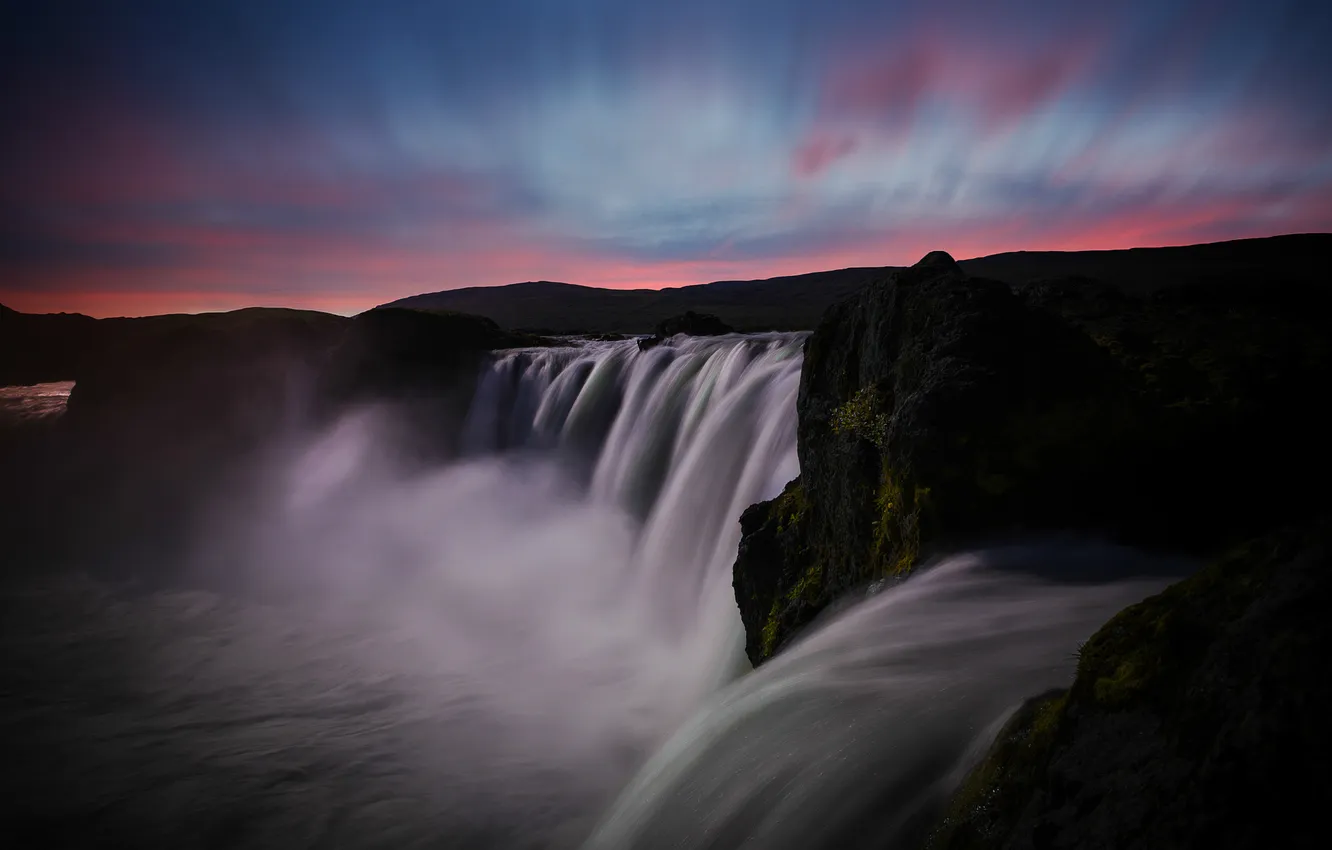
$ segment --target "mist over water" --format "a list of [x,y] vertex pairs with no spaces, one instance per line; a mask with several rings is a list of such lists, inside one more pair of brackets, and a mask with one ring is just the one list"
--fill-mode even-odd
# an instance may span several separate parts
[[6,648],[20,658],[4,710],[6,740],[21,741],[31,774],[12,788],[14,809],[74,822],[84,817],[123,840],[204,843],[216,829],[232,844],[330,843],[372,846],[573,846],[645,757],[713,690],[743,666],[740,627],[729,585],[740,511],[796,475],[794,401],[800,369],[799,334],[680,341],[641,353],[634,341],[501,354],[483,374],[467,426],[465,457],[442,467],[418,468],[394,453],[396,422],[381,408],[354,411],[276,461],[247,505],[214,517],[193,571],[210,590],[130,588],[87,578],[63,578],[6,593]]
[[[79,576],[58,576],[5,591],[4,641],[11,683],[0,695],[4,739],[16,742],[2,793],[13,812],[131,846],[578,847],[717,847],[843,847],[852,835],[901,836],[939,799],[966,760],[1022,698],[1069,679],[1075,646],[1116,610],[1163,585],[1163,578],[1105,579],[1106,563],[1156,575],[1163,571],[1137,554],[1097,546],[1012,549],[961,556],[832,617],[782,656],[748,676],[731,582],[741,512],[798,474],[794,430],[802,335],[684,339],[641,352],[633,341],[502,353],[483,371],[465,427],[463,456],[440,468],[415,467],[394,454],[395,423],[380,409],[355,410],[275,463],[249,507],[218,517],[197,558],[213,590],[135,588]],[[1076,584],[1041,578],[1048,572],[1081,574]]]

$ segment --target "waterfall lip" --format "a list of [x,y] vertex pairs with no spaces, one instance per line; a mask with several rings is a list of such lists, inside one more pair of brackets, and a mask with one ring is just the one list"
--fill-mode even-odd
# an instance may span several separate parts
[[[626,334],[623,340],[596,340],[574,335],[555,335],[547,338],[560,343],[552,346],[518,346],[494,350],[496,355],[503,356],[518,352],[537,352],[557,350],[570,351],[609,349],[615,347],[636,347],[637,340],[652,338],[652,334]],[[763,331],[743,332],[737,331],[728,333],[709,336],[693,336],[683,333],[664,338],[659,346],[680,347],[690,343],[728,345],[743,341],[790,338],[806,339],[813,331]]]
[[[807,331],[788,332],[736,333],[706,337],[675,336],[648,350],[640,351],[633,337],[612,341],[573,339],[566,346],[513,348],[495,352],[479,376],[477,394],[464,427],[466,454],[477,455],[535,443],[547,447],[562,441],[576,408],[589,409],[594,400],[586,395],[594,373],[608,378],[624,396],[631,415],[640,415],[655,386],[655,368],[668,368],[682,361],[698,361],[698,368],[712,376],[705,361],[750,358],[769,364],[782,363],[797,371]],[[691,395],[691,416],[682,423],[679,440],[687,440],[709,407],[706,397]],[[504,385],[510,379],[530,395],[538,398],[536,416],[528,418],[521,409],[515,416],[513,388]],[[622,439],[629,426],[616,416],[608,432]],[[605,374],[615,368],[622,368],[629,378],[622,380]],[[744,373],[744,363],[735,372]]]

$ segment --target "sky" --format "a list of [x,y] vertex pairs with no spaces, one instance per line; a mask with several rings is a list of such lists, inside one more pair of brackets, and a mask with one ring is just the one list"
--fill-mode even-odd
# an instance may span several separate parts
[[22,311],[128,315],[282,305],[350,313],[421,291],[542,279],[615,287],[666,286],[847,267],[907,264],[937,248],[962,258],[1013,250],[1071,250],[1193,243],[1332,228],[1332,2],[1131,0],[1113,3],[820,0],[477,0],[470,2],[361,0],[0,0],[0,302]]

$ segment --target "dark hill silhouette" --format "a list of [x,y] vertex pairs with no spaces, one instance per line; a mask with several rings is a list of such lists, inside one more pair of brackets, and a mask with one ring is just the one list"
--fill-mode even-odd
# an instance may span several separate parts
[[[560,333],[651,333],[663,320],[689,312],[710,314],[739,331],[813,329],[827,308],[895,270],[891,267],[867,267],[747,281],[727,281],[658,290],[616,290],[545,281],[441,291],[404,298],[385,306],[457,312],[487,317],[503,328]],[[1137,295],[1197,287],[1251,292],[1253,298],[1289,299],[1290,288],[1326,287],[1329,280],[1328,257],[1332,255],[1332,234],[1301,234],[1178,247],[1072,252],[1012,252],[958,262],[967,274],[998,280],[1020,288],[1030,284],[1104,292],[1107,286]],[[308,311],[256,308],[225,314],[176,315],[96,320],[80,314],[22,314],[0,305],[0,386],[76,378],[84,362],[119,343],[151,333],[170,331],[188,335],[205,327],[215,329],[264,320],[280,327],[339,324],[346,319]]]
[[711,314],[741,331],[772,330],[800,330],[812,328],[827,307],[885,274],[885,268],[853,268],[762,280],[721,282],[664,289],[609,289],[546,281],[529,282],[495,287],[473,287],[412,296],[383,306],[450,310],[484,316],[507,328],[563,333],[650,333],[664,319],[690,311]]
[[1132,294],[1141,295],[1172,287],[1222,283],[1324,285],[1329,281],[1328,260],[1332,245],[1332,234],[1299,234],[1174,247],[1068,252],[1012,252],[964,261],[958,264],[969,274],[1003,281],[1013,285],[1054,278],[1085,277],[1112,284]]
[[[485,316],[505,327],[567,333],[650,333],[663,319],[689,311],[713,314],[739,331],[813,329],[826,308],[892,271],[894,267],[867,267],[747,281],[728,281],[659,290],[618,290],[542,281],[491,287],[472,287],[417,295],[391,302],[390,306],[451,310]],[[959,262],[965,272],[1019,286],[1038,281],[1072,278],[1090,278],[1136,294],[1189,285],[1323,284],[1328,280],[1327,259],[1332,252],[1332,234],[1303,234],[1177,247],[1071,252],[1010,252]]]

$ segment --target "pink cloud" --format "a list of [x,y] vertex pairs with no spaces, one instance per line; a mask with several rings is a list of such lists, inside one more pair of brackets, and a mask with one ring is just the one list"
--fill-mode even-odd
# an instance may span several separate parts
[[910,36],[901,48],[890,46],[853,56],[830,69],[821,94],[821,120],[870,121],[886,128],[908,129],[920,106],[932,100],[971,111],[986,130],[997,130],[1023,119],[1036,109],[1057,97],[1084,77],[1101,51],[1099,40],[1075,37],[1053,45],[1028,46],[1003,42],[941,38],[926,31]]
[[[1213,198],[1148,191],[1153,181],[1131,173],[1134,151],[1119,147],[1113,126],[1055,175],[1070,184],[1092,186],[1086,206],[1051,213],[1021,205],[984,221],[953,214],[897,223],[880,233],[857,231],[817,240],[803,237],[805,227],[826,225],[815,193],[791,191],[768,211],[773,229],[792,234],[792,246],[771,248],[763,258],[736,254],[745,248],[731,240],[698,258],[638,260],[610,248],[597,249],[535,237],[520,213],[504,216],[501,187],[455,174],[384,176],[274,167],[292,151],[319,165],[327,141],[275,132],[266,149],[236,162],[196,146],[186,133],[98,103],[87,115],[73,110],[40,134],[52,147],[34,160],[61,164],[21,175],[22,184],[0,185],[0,201],[12,196],[16,209],[48,201],[69,215],[44,222],[42,236],[77,249],[48,263],[2,269],[0,301],[23,311],[67,310],[109,315],[228,309],[260,304],[354,312],[403,296],[446,288],[544,278],[611,287],[657,287],[782,275],[844,267],[910,263],[936,248],[964,258],[1012,250],[1075,250],[1172,244],[1332,228],[1332,190],[1295,190],[1270,180],[1266,192],[1217,189]],[[881,154],[887,140],[908,137],[920,106],[937,100],[969,111],[983,131],[1001,131],[1075,87],[1097,54],[1095,42],[1067,42],[1041,52],[920,38],[896,53],[859,54],[828,73],[815,126],[791,154],[790,167],[796,177],[814,178],[865,147]],[[1235,111],[1216,126],[1199,126],[1186,143],[1152,151],[1147,178],[1180,170],[1200,159],[1225,175],[1261,172],[1270,162],[1301,170],[1328,159],[1315,133],[1290,136],[1291,116],[1273,110]],[[191,219],[170,211],[171,205],[204,209],[211,203],[259,213],[253,221]],[[405,208],[402,219],[376,220],[374,212]],[[459,209],[467,215],[432,218],[434,212]]]
[[793,156],[793,168],[797,176],[810,177],[818,175],[839,160],[847,156],[855,150],[857,143],[853,137],[847,136],[830,137],[826,136],[814,136],[806,141],[797,148]]
[[945,57],[942,52],[924,43],[913,43],[901,51],[888,51],[886,55],[860,57],[834,69],[826,85],[823,107],[834,114],[866,115],[877,118],[898,118],[912,111],[933,88]]

